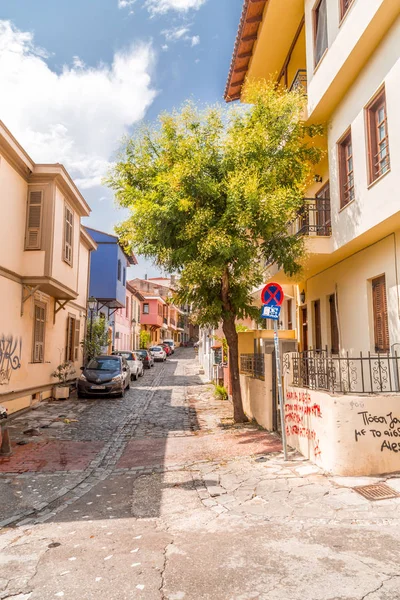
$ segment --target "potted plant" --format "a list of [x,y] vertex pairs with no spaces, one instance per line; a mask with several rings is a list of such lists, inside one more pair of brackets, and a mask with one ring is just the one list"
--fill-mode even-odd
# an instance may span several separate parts
[[51,375],[53,377],[57,378],[59,381],[58,385],[53,387],[53,397],[56,399],[65,399],[69,398],[70,389],[68,381],[76,375],[76,372],[73,363],[66,361],[61,363]]

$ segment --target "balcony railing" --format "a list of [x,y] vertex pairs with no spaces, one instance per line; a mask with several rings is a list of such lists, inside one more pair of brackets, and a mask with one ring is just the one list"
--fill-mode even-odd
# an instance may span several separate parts
[[307,73],[306,69],[299,69],[296,73],[296,74],[289,88],[289,91],[299,90],[304,92],[304,94],[307,94]]
[[312,235],[319,236],[331,236],[331,214],[330,199],[326,198],[305,198],[303,207],[299,210],[298,215],[289,225],[289,233],[292,235],[304,235],[308,236]]
[[258,379],[264,380],[265,376],[265,369],[264,354],[240,354],[240,372]]
[[399,378],[400,357],[397,353],[391,354],[387,353],[367,354],[360,352],[359,356],[349,356],[348,352],[344,355],[334,355],[325,350],[317,351],[310,350],[305,352],[284,354],[284,372],[290,373],[289,384],[295,387],[326,391],[332,393],[366,393],[370,394],[393,393],[400,391]]

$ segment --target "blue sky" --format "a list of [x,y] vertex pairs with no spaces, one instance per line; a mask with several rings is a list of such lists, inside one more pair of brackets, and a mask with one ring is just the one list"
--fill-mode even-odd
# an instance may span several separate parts
[[[36,162],[63,162],[74,178],[92,208],[92,214],[88,222],[92,227],[112,232],[114,224],[123,218],[123,213],[115,208],[111,192],[99,184],[115,154],[120,138],[142,119],[153,121],[161,111],[178,107],[188,97],[204,103],[221,102],[227,76],[243,0],[0,0],[0,117]],[[131,269],[131,276],[155,275],[157,271],[142,258],[139,265]]]

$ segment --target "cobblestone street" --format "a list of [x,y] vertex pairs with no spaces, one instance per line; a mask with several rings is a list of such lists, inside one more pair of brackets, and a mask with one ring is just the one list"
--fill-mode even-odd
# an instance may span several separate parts
[[[400,573],[398,543],[400,520],[400,499],[369,502],[351,488],[387,479],[330,477],[292,451],[284,463],[279,438],[251,424],[234,426],[231,421],[231,404],[214,399],[211,386],[202,382],[193,350],[180,349],[164,364],[157,364],[132,386],[123,399],[76,400],[46,403],[10,422],[14,455],[0,461],[0,600],[92,599],[245,600],[344,600],[386,600],[400,597]],[[392,476],[387,483],[400,493],[400,477]]]

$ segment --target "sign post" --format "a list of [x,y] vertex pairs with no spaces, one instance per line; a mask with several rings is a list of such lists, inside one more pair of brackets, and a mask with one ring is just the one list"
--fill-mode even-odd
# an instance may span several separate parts
[[282,385],[281,365],[278,330],[278,323],[281,307],[284,297],[284,292],[280,285],[276,283],[269,283],[262,289],[261,297],[263,304],[263,308],[261,314],[262,318],[271,318],[274,322],[274,342],[276,361],[276,365],[278,388],[278,397],[280,409],[281,431],[284,456],[285,462],[287,459],[287,449],[285,423],[285,410]]

